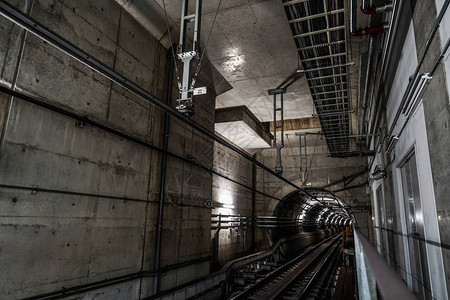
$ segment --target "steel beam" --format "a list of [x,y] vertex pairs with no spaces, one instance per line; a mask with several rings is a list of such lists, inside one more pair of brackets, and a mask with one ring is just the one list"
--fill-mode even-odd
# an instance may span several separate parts
[[315,93],[310,94],[313,96],[328,94],[339,93],[344,92],[348,92],[348,90],[336,90],[334,91],[321,92]]
[[322,116],[332,116],[345,114],[349,114],[354,112],[353,110],[349,110],[347,111],[340,111],[328,112],[312,114],[313,117],[317,116],[321,117]]
[[339,9],[331,11],[308,16],[294,19],[293,20],[289,20],[289,23],[295,23],[313,19],[317,18],[324,17],[341,13],[344,13],[344,9]]
[[321,76],[309,78],[306,79],[309,81],[318,80],[332,78],[347,76],[349,74],[345,73],[341,73],[339,74],[331,75]]
[[298,38],[305,37],[318,34],[325,33],[332,31],[335,31],[345,29],[345,25],[340,25],[342,26],[339,26],[323,29],[315,31],[313,31],[305,33],[294,35],[294,38]]
[[337,57],[340,57],[348,55],[345,53],[338,53],[336,54],[332,54],[324,56],[319,56],[311,58],[301,60],[303,61],[301,62],[308,62],[317,60],[326,59]]
[[344,85],[349,83],[345,82],[342,82],[340,83],[334,83],[330,84],[316,85],[318,86],[311,85],[310,88],[317,89],[326,87],[339,86]]
[[285,2],[284,1],[283,6],[288,6],[301,3],[307,2],[309,0],[290,0],[292,1]]
[[297,48],[299,51],[303,51],[317,48],[324,47],[328,47],[333,45],[337,45],[345,43],[345,40],[341,40],[332,42],[328,43],[324,43],[310,46],[305,47]]

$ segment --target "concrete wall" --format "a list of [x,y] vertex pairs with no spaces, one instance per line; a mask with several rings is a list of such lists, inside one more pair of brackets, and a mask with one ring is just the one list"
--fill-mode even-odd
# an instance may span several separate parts
[[[215,214],[252,217],[252,191],[219,176],[213,175],[213,190],[212,197],[215,208],[211,213]],[[235,153],[219,144],[215,143],[214,152],[214,169],[229,178],[250,187],[252,186],[252,164]],[[249,254],[252,246],[252,232],[251,228],[235,229],[221,229],[218,234],[219,244],[218,253],[219,263],[223,265],[227,261]],[[216,230],[211,231],[211,237],[215,238],[216,234]]]
[[[401,168],[405,159],[413,152],[417,161],[417,169],[423,218],[418,221],[423,223],[424,234],[418,241],[425,250],[426,267],[430,277],[430,284],[427,288],[435,299],[448,299],[450,258],[448,221],[449,210],[447,198],[448,191],[448,151],[450,139],[447,128],[450,119],[449,104],[447,58],[440,64],[423,96],[422,101],[408,121],[403,114],[395,124],[394,117],[407,86],[410,77],[413,73],[424,51],[427,40],[430,34],[442,3],[438,1],[418,1],[414,3],[411,17],[407,11],[402,16],[409,19],[407,28],[401,29],[406,38],[402,48],[393,50],[400,53],[398,61],[390,64],[395,74],[386,74],[393,79],[389,85],[390,89],[385,89],[382,96],[386,101],[383,108],[379,123],[384,134],[394,127],[393,134],[399,134],[403,130],[391,154],[386,154],[386,144],[375,148],[379,150],[371,166],[371,172],[377,164],[386,168],[387,175],[384,180],[374,181],[371,186],[373,195],[376,242],[380,252],[390,264],[412,288],[415,280],[419,275],[414,273],[409,250],[415,242],[408,234],[403,191]],[[449,19],[444,17],[443,23],[435,37],[420,69],[420,73],[430,72],[445,42],[440,38],[448,38],[448,29],[445,25]],[[376,195],[376,190],[381,187],[384,197],[384,203]],[[384,225],[380,223],[383,218],[387,221]],[[381,82],[387,79],[382,77]],[[379,209],[384,206],[384,210]]]
[[[106,132],[93,126],[75,127],[75,120],[52,111],[0,94],[0,109],[1,149],[0,156],[0,263],[2,267],[0,278],[0,298],[16,299],[154,269],[157,204],[159,194],[161,154],[146,147]],[[115,84],[36,37],[27,33],[2,17],[0,21],[0,72],[1,83],[61,108],[80,114],[153,145],[162,146],[163,114],[152,105]],[[168,63],[165,48],[113,0],[85,1],[63,0],[8,1],[26,11],[34,18],[161,99],[165,97]],[[161,267],[203,258],[207,260],[164,273],[161,277],[161,290],[166,289],[208,274],[210,250],[210,210],[204,207],[204,201],[211,198],[212,174],[169,157],[164,211]],[[199,135],[180,122],[171,120],[169,150],[184,157],[193,156],[204,164],[212,165],[212,157],[199,156],[205,148],[212,148],[212,142]],[[135,299],[152,294],[153,277],[144,277],[102,290],[79,295],[77,299]],[[214,127],[214,91],[198,99],[195,120],[212,131]],[[49,190],[31,193],[30,186]]]

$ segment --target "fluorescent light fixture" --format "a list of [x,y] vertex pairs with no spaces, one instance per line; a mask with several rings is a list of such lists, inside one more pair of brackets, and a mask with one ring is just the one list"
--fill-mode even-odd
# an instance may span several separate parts
[[407,116],[410,117],[414,111],[422,97],[422,96],[426,89],[429,83],[432,78],[428,72],[424,74],[418,74],[413,83],[412,87],[409,92],[406,99],[405,105],[403,108],[402,113]]
[[225,208],[234,209],[236,207],[234,205],[228,204],[223,204],[223,208]]

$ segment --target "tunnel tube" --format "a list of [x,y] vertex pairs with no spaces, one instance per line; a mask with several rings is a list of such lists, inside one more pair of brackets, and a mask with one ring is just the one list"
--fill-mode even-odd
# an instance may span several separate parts
[[278,204],[274,210],[273,216],[281,218],[291,218],[301,220],[300,225],[293,227],[281,227],[272,230],[272,237],[273,241],[303,232],[313,232],[329,228],[342,227],[352,224],[353,216],[348,213],[344,208],[343,202],[335,195],[328,191],[319,189],[309,188],[308,193],[315,195],[317,199],[322,199],[322,203],[310,197],[299,191],[294,191],[285,196]]

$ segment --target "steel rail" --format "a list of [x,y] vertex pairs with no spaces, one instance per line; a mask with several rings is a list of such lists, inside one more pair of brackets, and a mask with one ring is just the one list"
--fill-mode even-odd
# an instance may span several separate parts
[[338,253],[340,252],[337,252],[338,248],[338,247],[335,247],[327,255],[325,259],[321,261],[317,271],[311,278],[306,285],[306,286],[299,296],[297,297],[300,299],[304,296],[306,296],[309,291],[310,288],[314,281],[316,281],[317,277],[324,268],[328,266],[328,264],[327,264],[330,260],[335,258],[336,252]]
[[[322,244],[323,249],[316,249],[321,252],[314,252],[311,260],[306,265],[296,269],[287,276],[279,281],[277,284],[272,287],[270,291],[260,298],[262,300],[268,300],[277,299],[280,295],[284,293],[288,287],[302,275],[312,267],[313,268],[315,267],[315,263],[325,254],[330,251],[330,248],[336,243],[340,236],[339,236],[330,241],[328,245]],[[321,262],[318,269],[315,273],[313,277],[309,280],[302,294],[304,294],[313,281],[323,265],[324,262]],[[337,248],[333,248],[333,250]]]
[[[298,256],[294,259],[290,261],[282,266],[271,272],[264,278],[259,281],[252,286],[235,296],[229,299],[232,300],[245,299],[255,293],[256,293],[275,280],[281,277],[283,272],[287,270],[291,267],[296,265],[303,259],[307,259],[313,255],[316,254],[307,264],[309,264],[305,266],[300,264],[296,269],[297,276],[305,270],[307,269],[309,265],[315,261],[319,255],[325,251],[341,236],[336,234],[328,238],[315,245],[308,248]],[[285,281],[291,279],[292,274],[288,274],[279,282],[267,292],[264,296],[260,297],[260,299],[273,299],[280,294],[283,289],[281,286],[285,283]],[[326,245],[324,250],[319,253],[315,252],[321,249],[318,248],[324,245]],[[329,242],[328,246],[325,244]]]
[[9,20],[47,42],[82,63],[116,83],[125,88],[164,111],[180,120],[194,129],[215,141],[223,145],[254,164],[282,181],[321,203],[322,202],[303,189],[277,173],[238,148],[217,135],[198,123],[183,115],[169,105],[165,103],[149,92],[104,64],[97,59],[38,22],[32,18],[4,0],[0,0],[0,14]]

